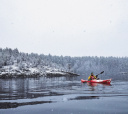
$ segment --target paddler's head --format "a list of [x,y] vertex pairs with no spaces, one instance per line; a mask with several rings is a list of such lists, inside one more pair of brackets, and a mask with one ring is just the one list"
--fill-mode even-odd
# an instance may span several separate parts
[[93,76],[93,72],[91,72],[91,76]]

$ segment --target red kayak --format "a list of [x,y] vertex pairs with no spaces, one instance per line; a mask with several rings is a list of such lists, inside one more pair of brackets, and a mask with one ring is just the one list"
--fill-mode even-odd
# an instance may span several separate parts
[[93,79],[95,80],[89,80],[91,81],[81,79],[82,84],[83,83],[85,82],[92,83],[99,83],[106,84],[110,84],[111,83],[111,79],[102,80],[98,79],[100,80]]

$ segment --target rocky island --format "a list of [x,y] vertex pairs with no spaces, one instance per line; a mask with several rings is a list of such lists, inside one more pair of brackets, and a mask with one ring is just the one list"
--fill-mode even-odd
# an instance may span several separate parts
[[15,65],[11,66],[5,66],[2,68],[0,68],[0,78],[5,78],[16,77],[14,78],[19,77],[29,77],[44,76],[79,76],[78,74],[70,72],[62,71],[58,70],[60,69],[56,69],[45,67],[42,68],[42,69],[34,67],[32,68],[26,68],[20,69],[16,66]]

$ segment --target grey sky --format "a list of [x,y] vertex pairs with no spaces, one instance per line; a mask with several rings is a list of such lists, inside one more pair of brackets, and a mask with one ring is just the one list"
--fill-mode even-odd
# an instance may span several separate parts
[[42,54],[40,53],[46,54],[70,56],[128,56],[128,0],[0,0],[0,47],[4,48],[8,47],[13,49],[18,47],[19,51],[30,53],[32,52]]

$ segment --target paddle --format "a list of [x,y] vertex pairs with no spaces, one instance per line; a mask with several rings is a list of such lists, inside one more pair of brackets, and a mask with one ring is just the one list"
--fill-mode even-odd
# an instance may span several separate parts
[[96,80],[98,76],[99,75],[103,73],[105,72],[103,70],[101,73],[96,75]]

